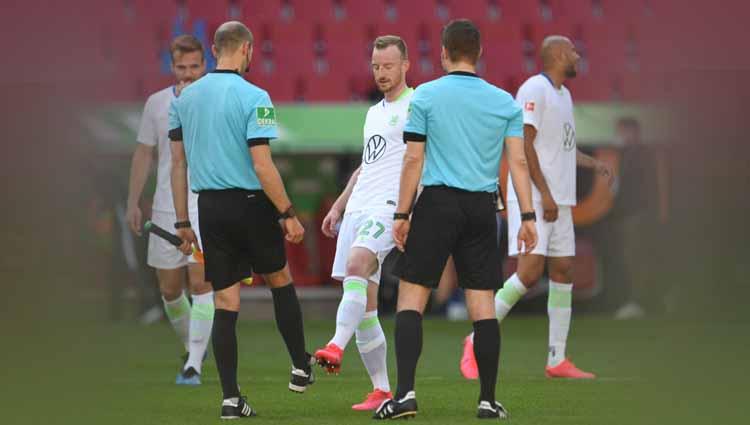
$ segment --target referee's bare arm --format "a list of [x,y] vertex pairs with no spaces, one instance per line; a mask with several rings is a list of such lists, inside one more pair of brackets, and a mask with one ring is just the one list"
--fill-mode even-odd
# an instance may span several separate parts
[[[292,204],[288,197],[281,177],[272,159],[270,147],[268,144],[260,144],[249,147],[253,163],[254,169],[261,185],[266,195],[280,213],[285,213],[291,208]],[[284,230],[286,234],[286,239],[293,243],[298,243],[302,241],[304,234],[304,229],[296,217],[289,217],[283,221]]]
[[[530,177],[524,150],[524,139],[519,137],[508,137],[504,140],[508,156],[508,161],[513,183],[522,213],[533,212]],[[536,245],[537,241],[537,236],[535,224],[531,221],[523,221],[518,240],[519,245],[518,249],[521,250],[521,242],[525,245],[524,253],[530,253]]]
[[[410,213],[414,200],[422,173],[424,161],[425,145],[425,140],[411,140],[406,137],[407,147],[404,156],[400,181],[399,201],[396,211],[398,213]],[[397,220],[394,222],[393,233],[394,241],[398,249],[403,252],[408,235],[410,224],[408,220]]]
[[[187,179],[187,165],[184,148],[183,140],[174,140],[170,142],[171,158],[171,184],[173,197],[173,201],[176,213],[176,218],[177,222],[184,222],[189,221],[187,195],[188,188]],[[183,240],[183,244],[179,248],[185,255],[189,255],[192,248],[192,244],[197,240],[191,228],[181,228],[177,230],[177,235]]]
[[425,141],[413,141],[407,140],[407,148],[404,156],[400,181],[400,187],[399,200],[396,212],[403,213],[409,213],[412,207],[422,173],[424,161]]

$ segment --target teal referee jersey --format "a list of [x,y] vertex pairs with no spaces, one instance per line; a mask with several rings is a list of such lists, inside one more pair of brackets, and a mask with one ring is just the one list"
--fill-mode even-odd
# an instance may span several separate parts
[[206,75],[184,89],[179,97],[171,103],[169,115],[169,135],[171,140],[183,140],[190,176],[191,191],[233,189],[262,190],[261,186],[254,169],[248,147],[257,144],[263,144],[278,137],[275,109],[267,92],[243,79],[236,71],[218,70]]
[[425,186],[447,186],[473,192],[495,192],[497,188],[497,176],[505,137],[523,137],[523,112],[509,93],[468,72],[454,72],[440,78],[421,85],[415,91],[411,100],[410,111],[404,131],[405,140],[426,142],[426,156],[421,183]]

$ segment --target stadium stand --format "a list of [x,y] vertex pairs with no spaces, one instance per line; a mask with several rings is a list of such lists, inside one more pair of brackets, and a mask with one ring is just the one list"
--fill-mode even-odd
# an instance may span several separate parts
[[[128,75],[126,86],[113,87],[113,95],[119,100],[136,100],[168,81],[169,60],[167,42],[176,34],[191,32],[208,44],[219,22],[232,18],[247,22],[256,35],[255,63],[247,77],[268,89],[275,101],[344,101],[366,98],[372,86],[368,81],[369,43],[377,34],[394,33],[403,36],[410,47],[413,70],[411,83],[415,85],[440,75],[440,29],[447,20],[462,17],[474,19],[482,28],[485,52],[480,69],[488,80],[513,92],[520,81],[538,70],[537,48],[544,36],[553,33],[569,35],[585,59],[581,71],[583,77],[571,83],[577,100],[638,100],[645,93],[638,83],[646,59],[644,51],[657,5],[649,0],[620,1],[612,0],[536,0],[520,1],[498,0],[378,0],[363,2],[348,0],[305,1],[301,0],[168,0],[157,2],[142,0],[124,0],[115,10],[103,8],[100,15],[105,21],[102,40],[102,55],[110,55],[114,77],[121,81],[124,72]],[[214,62],[207,52],[210,67]]]

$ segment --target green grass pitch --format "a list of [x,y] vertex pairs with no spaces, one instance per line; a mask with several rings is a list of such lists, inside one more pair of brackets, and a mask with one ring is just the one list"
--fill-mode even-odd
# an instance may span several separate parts
[[[546,316],[511,316],[503,326],[501,365],[497,396],[510,412],[512,424],[582,424],[647,423],[672,400],[677,411],[682,403],[692,407],[684,397],[675,392],[679,387],[670,371],[692,363],[679,353],[693,341],[697,332],[719,338],[732,334],[732,326],[709,328],[696,324],[658,323],[649,321],[619,322],[589,316],[574,320],[568,351],[575,363],[600,375],[596,381],[567,381],[546,379],[543,372],[546,359],[547,323]],[[54,382],[42,388],[69,421],[53,421],[48,423],[147,424],[182,425],[219,423],[220,390],[212,355],[206,362],[201,387],[179,387],[174,384],[181,350],[170,327],[165,323],[149,327],[93,323],[76,331],[75,344],[62,345],[55,355]],[[302,395],[287,391],[290,362],[273,321],[240,320],[238,329],[240,352],[239,382],[251,405],[260,413],[257,418],[243,419],[242,423],[287,424],[373,424],[368,413],[351,411],[350,407],[372,389],[353,342],[347,349],[341,375],[329,376],[316,369],[318,381]],[[424,346],[417,373],[418,423],[441,424],[474,423],[479,383],[462,379],[458,369],[462,339],[471,327],[469,322],[424,321]],[[306,335],[310,351],[325,344],[333,331],[334,321],[306,321]],[[30,411],[12,423],[45,423],[46,412],[32,407],[36,399],[19,398],[29,403]],[[393,320],[382,321],[389,341],[389,371],[394,388],[396,373],[393,342]],[[70,341],[70,335],[60,335],[47,342]],[[39,389],[28,381],[30,394]],[[18,388],[18,396],[28,390]],[[29,352],[38,352],[30,345]]]

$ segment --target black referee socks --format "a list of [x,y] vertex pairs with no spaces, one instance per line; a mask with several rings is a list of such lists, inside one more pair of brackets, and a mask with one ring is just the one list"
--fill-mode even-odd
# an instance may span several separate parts
[[497,319],[487,319],[473,322],[474,333],[473,342],[474,352],[478,368],[481,389],[479,401],[487,401],[494,405],[500,348],[500,334],[499,325]]
[[407,393],[414,390],[415,375],[417,363],[421,353],[422,347],[422,315],[418,312],[414,310],[404,310],[396,313],[395,326],[395,347],[397,362],[397,370],[398,382],[396,395],[396,399],[399,400],[406,396]]
[[223,398],[226,399],[240,396],[237,381],[237,373],[238,353],[236,333],[236,324],[239,313],[221,309],[216,309],[214,315],[214,319],[211,338],[215,358],[223,392]]
[[308,374],[310,371],[310,367],[305,349],[305,341],[302,314],[300,306],[294,286],[291,284],[281,287],[271,289],[277,326],[283,338],[295,368],[303,370]]

